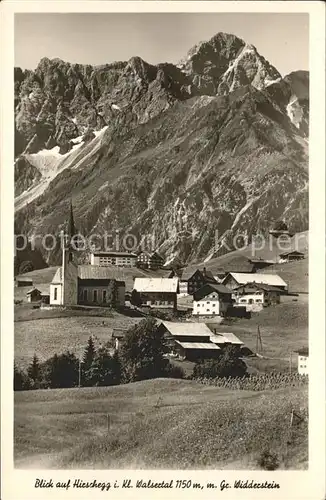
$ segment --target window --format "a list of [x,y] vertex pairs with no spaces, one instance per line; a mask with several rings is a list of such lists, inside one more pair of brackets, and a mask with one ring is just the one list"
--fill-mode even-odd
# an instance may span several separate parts
[[248,301],[246,299],[242,299],[241,298],[240,303],[245,303]]
[[88,294],[86,288],[83,292],[83,298],[84,302],[87,302],[88,298]]
[[105,290],[103,290],[103,303],[105,303],[107,299],[107,291]]
[[260,303],[263,301],[260,299],[256,299],[256,303]]
[[97,295],[97,290],[94,290],[93,293],[93,302],[97,302],[97,297],[98,293]]
[[54,300],[57,300],[57,289],[55,286],[54,291]]
[[211,305],[214,307],[217,305],[214,303]]

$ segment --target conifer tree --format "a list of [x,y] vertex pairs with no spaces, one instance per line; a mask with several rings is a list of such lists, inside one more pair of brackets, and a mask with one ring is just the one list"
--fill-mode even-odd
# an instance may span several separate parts
[[92,376],[90,372],[91,367],[93,362],[96,355],[96,351],[94,343],[92,336],[90,336],[88,340],[88,343],[83,356],[82,365],[82,385],[86,386],[90,386],[93,385],[92,382]]
[[28,368],[27,372],[28,376],[31,380],[34,388],[39,388],[35,386],[38,386],[40,379],[41,374],[39,361],[35,353],[34,354],[33,359],[31,363]]

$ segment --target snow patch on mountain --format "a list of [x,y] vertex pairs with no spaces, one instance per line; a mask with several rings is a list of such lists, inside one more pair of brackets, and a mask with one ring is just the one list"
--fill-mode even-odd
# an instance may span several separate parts
[[280,77],[276,79],[272,79],[271,81],[270,76],[267,76],[264,82],[265,86],[266,87],[279,82],[283,79]]
[[95,154],[96,154],[99,149],[101,145],[101,138],[105,132],[108,127],[107,125],[100,130],[94,132],[95,138],[91,141],[89,149],[86,155],[85,155],[78,161],[74,165],[72,168],[75,170],[79,169],[81,167],[85,164],[87,164],[87,161]]
[[296,96],[292,96],[286,108],[287,113],[291,121],[295,126],[295,127],[299,129],[304,115],[303,110]]
[[94,132],[95,138],[88,144],[89,148],[88,154],[82,156],[80,160],[75,164],[80,154],[80,150],[84,145],[83,136],[79,136],[71,141],[74,145],[69,152],[61,155],[59,151],[60,149],[58,145],[49,150],[44,149],[34,154],[26,154],[25,156],[28,161],[40,171],[42,177],[36,184],[31,186],[25,191],[15,198],[15,210],[19,210],[43,194],[53,179],[65,169],[70,168],[74,164],[74,169],[80,167],[84,161],[87,161],[92,154],[96,153],[100,146],[101,138],[107,128],[107,125],[100,130]]
[[98,131],[94,131],[95,138],[101,137],[104,133],[105,131],[108,127],[107,125],[105,126],[101,129]]

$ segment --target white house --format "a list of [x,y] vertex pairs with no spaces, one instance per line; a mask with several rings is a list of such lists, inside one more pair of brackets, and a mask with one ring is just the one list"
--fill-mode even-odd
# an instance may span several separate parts
[[223,316],[227,311],[228,307],[232,305],[232,296],[231,290],[222,285],[218,284],[206,284],[194,293],[193,308],[193,315],[198,316]]
[[298,373],[301,375],[308,375],[309,373],[309,352],[308,348],[304,348],[297,351],[298,357]]
[[137,255],[129,252],[116,252],[112,251],[112,252],[99,251],[91,253],[91,265],[102,266],[107,266],[128,267],[132,267],[136,266],[137,262]]
[[280,304],[280,296],[286,292],[277,287],[269,285],[254,283],[248,283],[248,284],[240,286],[234,289],[232,295],[237,305],[241,306],[245,306],[248,311],[256,311],[260,310],[264,307],[274,304]]

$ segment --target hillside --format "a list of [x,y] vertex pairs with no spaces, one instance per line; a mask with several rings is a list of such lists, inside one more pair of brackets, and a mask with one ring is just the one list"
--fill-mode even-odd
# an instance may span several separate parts
[[[219,33],[210,40],[196,45],[178,65],[165,63],[152,66],[138,57],[98,67],[77,65],[58,60],[42,59],[35,71],[15,70],[16,176],[16,224],[19,231],[30,234],[57,233],[66,221],[71,196],[73,201],[77,226],[84,235],[120,230],[121,236],[132,233],[139,243],[142,237],[150,235],[160,253],[170,262],[177,258],[185,264],[217,256],[216,235],[230,245],[235,234],[240,233],[249,238],[258,230],[264,233],[280,218],[284,218],[292,231],[305,231],[308,226],[308,157],[307,126],[309,75],[295,72],[283,78],[254,47],[233,35]],[[46,254],[47,262],[59,265]]]
[[74,353],[79,357],[83,354],[90,336],[92,335],[97,346],[101,343],[104,344],[110,340],[114,328],[123,329],[129,328],[137,323],[142,318],[124,316],[115,312],[101,315],[102,310],[96,316],[96,309],[91,315],[80,312],[69,311],[67,316],[61,313],[61,317],[49,317],[43,312],[44,318],[32,319],[27,319],[24,313],[25,321],[15,321],[14,329],[15,341],[15,361],[21,368],[26,369],[30,363],[35,353],[41,361],[45,361],[56,353],[59,354],[68,350]]
[[289,285],[289,291],[295,293],[308,293],[308,232],[298,233],[291,238],[287,248],[279,248],[274,237],[268,236],[264,248],[260,248],[257,242],[256,249],[251,245],[246,246],[238,250],[229,252],[219,257],[212,258],[212,259],[187,266],[185,271],[194,271],[198,268],[203,269],[204,267],[215,275],[219,271],[223,270],[226,272],[252,272],[253,266],[249,259],[275,260],[278,259],[281,253],[295,249],[305,254],[305,258],[300,261],[296,261],[288,263],[276,264],[267,267],[258,272],[269,274],[279,274]]
[[300,293],[307,294],[309,287],[309,265],[308,258],[300,261],[274,265],[266,269],[262,270],[263,273],[275,273],[282,277],[285,282],[289,283],[289,291],[293,293]]
[[[283,389],[262,392],[238,391],[206,386],[189,381],[159,379],[107,388],[93,388],[31,391],[15,393],[15,415],[14,448],[15,466],[27,468],[90,468],[94,469],[121,468],[125,469],[170,468],[225,469],[235,467],[239,469],[257,469],[257,458],[264,449],[278,453],[281,469],[306,469],[308,461],[308,431],[306,422],[294,427],[290,438],[288,425],[292,408],[302,415],[307,415],[307,395],[305,390]],[[107,413],[110,417],[110,432],[107,434]]]
[[[170,272],[162,269],[154,271],[152,270],[144,270],[136,267],[126,268],[119,268],[115,266],[108,266],[111,272],[112,278],[124,281],[126,285],[126,291],[131,292],[133,288],[134,279],[137,277],[160,277],[165,276]],[[26,277],[30,277],[33,281],[33,286],[38,286],[49,291],[49,286],[59,266],[52,266],[47,268],[31,271],[22,275],[17,275],[17,279],[21,276]],[[14,293],[15,299],[22,299],[26,300],[25,294],[28,289],[15,287]]]

